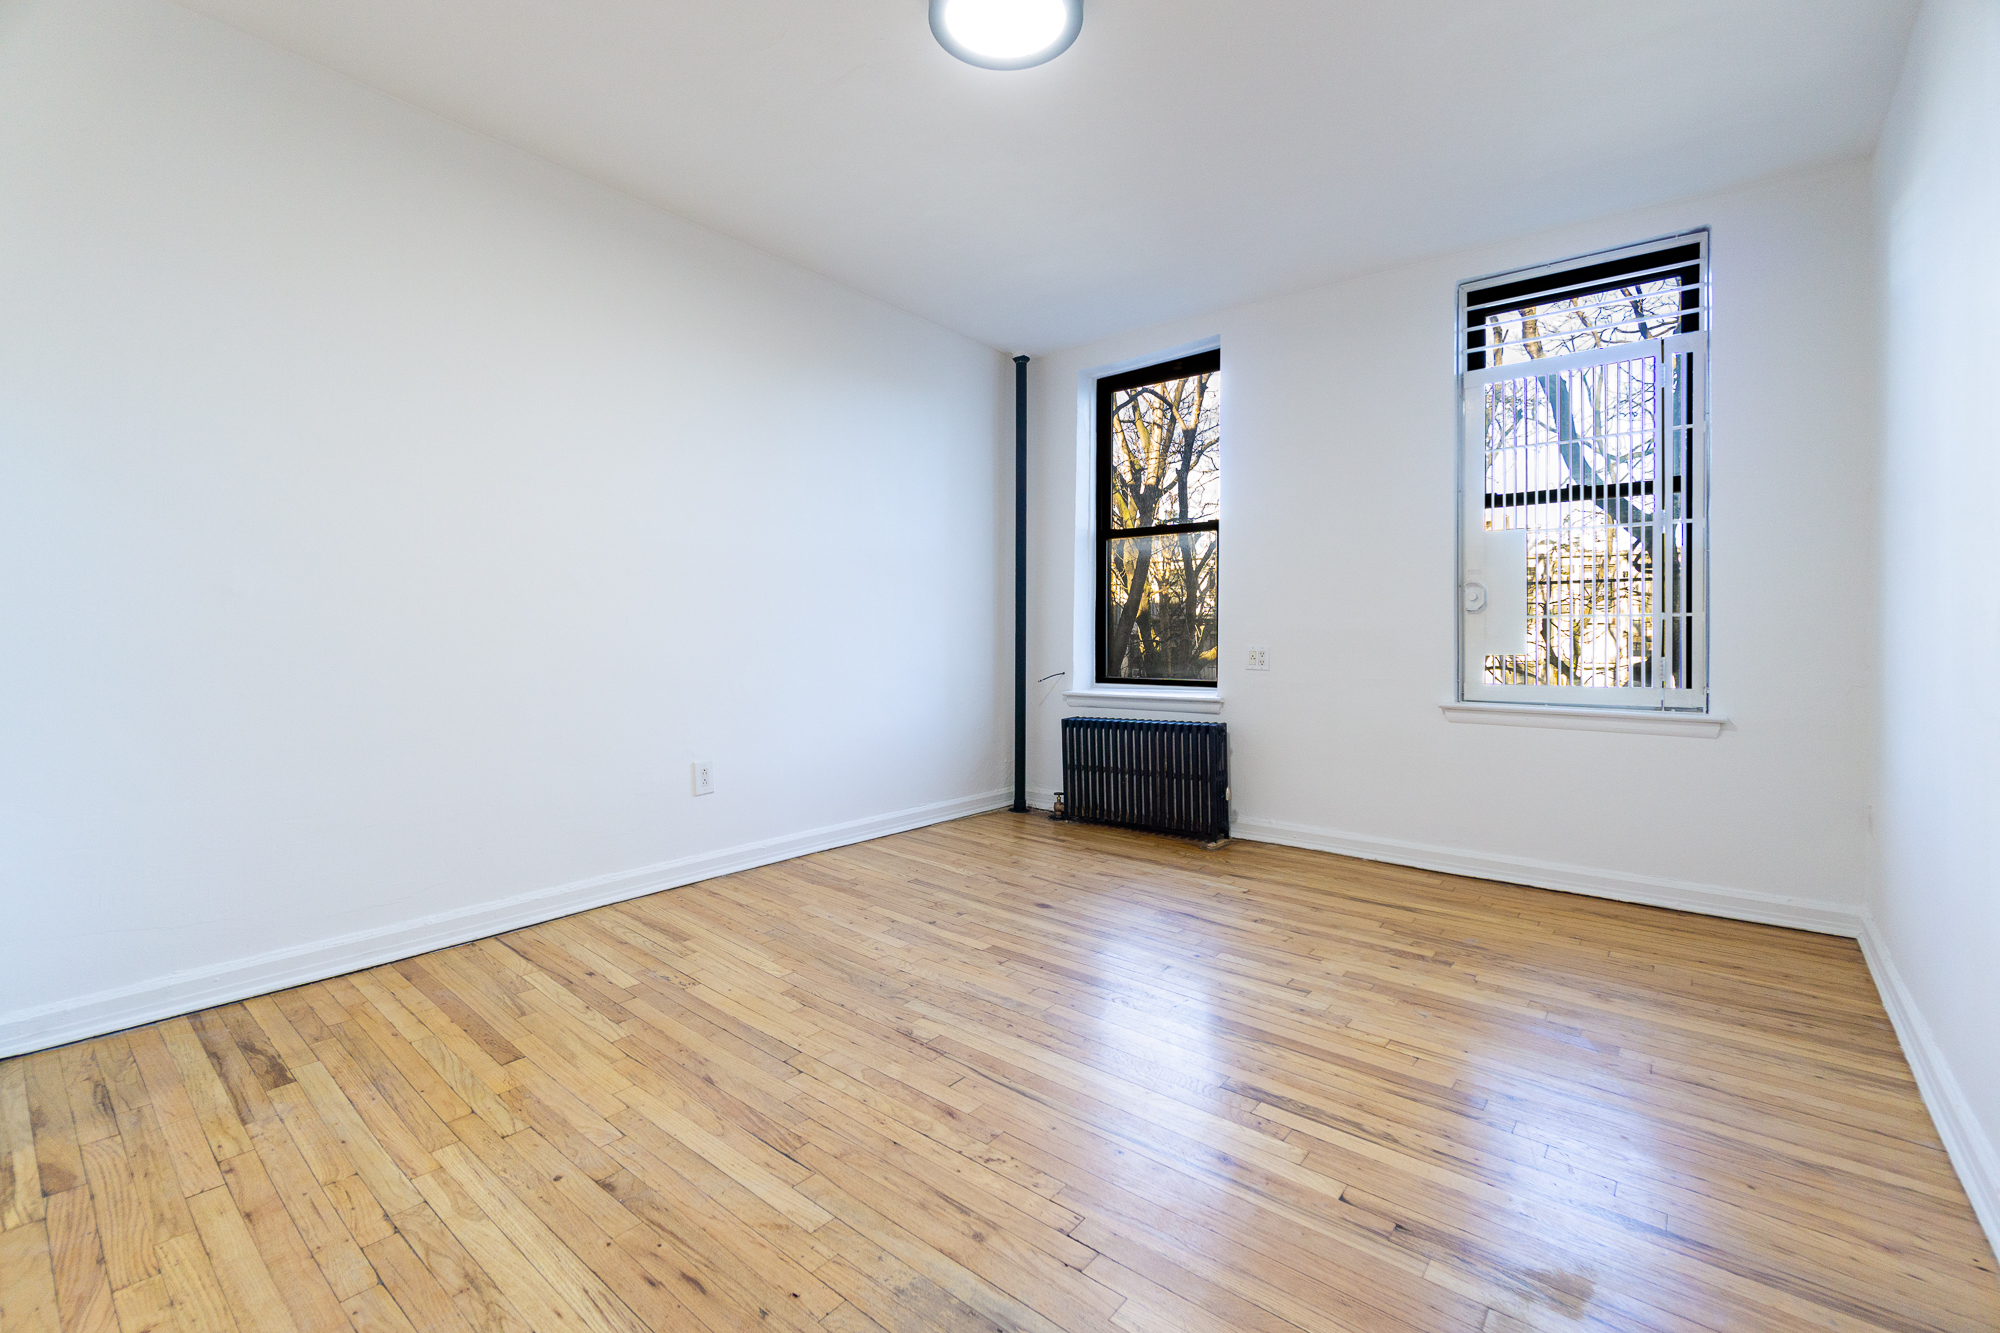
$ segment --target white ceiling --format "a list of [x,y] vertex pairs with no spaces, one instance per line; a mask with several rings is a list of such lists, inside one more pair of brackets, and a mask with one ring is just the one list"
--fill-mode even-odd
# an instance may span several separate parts
[[1899,67],[1916,0],[1087,0],[1082,36],[1066,55],[1036,70],[995,73],[956,62],[929,35],[925,0],[186,0],[198,9],[480,132],[522,147],[1004,350],[1042,351],[1529,230],[1690,195],[1804,164],[1860,155],[1872,147]]

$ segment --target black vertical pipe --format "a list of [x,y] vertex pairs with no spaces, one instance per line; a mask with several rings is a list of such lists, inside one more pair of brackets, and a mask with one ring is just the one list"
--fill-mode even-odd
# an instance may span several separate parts
[[1011,808],[1014,812],[1027,812],[1026,759],[1027,584],[1026,563],[1027,527],[1027,368],[1030,358],[1024,354],[1014,357],[1015,375],[1015,692],[1014,799]]

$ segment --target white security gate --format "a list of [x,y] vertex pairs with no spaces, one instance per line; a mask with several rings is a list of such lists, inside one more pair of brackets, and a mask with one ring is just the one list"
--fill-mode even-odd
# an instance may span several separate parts
[[1706,706],[1706,334],[1690,333],[1464,372],[1461,404],[1461,689],[1464,699],[1702,711]]

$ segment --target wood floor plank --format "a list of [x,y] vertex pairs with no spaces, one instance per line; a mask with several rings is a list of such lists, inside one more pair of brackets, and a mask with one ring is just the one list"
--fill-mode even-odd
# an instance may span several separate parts
[[[594,1253],[604,1248],[602,1233],[573,1216],[568,1221],[578,1243],[575,1250],[520,1196],[472,1153],[462,1146],[440,1150],[441,1177],[448,1177],[462,1195],[490,1220],[538,1272],[547,1286],[596,1333],[638,1333],[645,1325],[579,1252]],[[467,1211],[461,1203],[455,1211],[463,1217]]]
[[152,1216],[140,1191],[137,1175],[129,1163],[122,1142],[115,1135],[88,1143],[83,1150],[84,1167],[108,1273],[114,1292],[160,1274]]
[[64,1333],[116,1333],[116,1314],[93,1209],[86,1188],[80,1187],[47,1197],[48,1243],[51,1251],[58,1312]]
[[[447,977],[432,971],[417,960],[405,960],[391,969],[409,982],[412,990],[423,997],[424,1004],[437,1015],[436,1019],[426,1018],[426,1024],[448,1040],[458,1037],[468,1044],[460,1053],[470,1062],[482,1059],[493,1066],[504,1066],[521,1059],[521,1053],[484,1019],[482,1015],[459,998]],[[425,956],[436,962],[436,956]]]
[[343,1313],[356,1333],[419,1333],[392,1294],[385,1287],[377,1285],[361,1292],[345,1303]]
[[45,1215],[40,1165],[36,1151],[34,1121],[29,1101],[27,1061],[14,1061],[0,1064],[0,1231],[43,1219]]
[[[831,1175],[815,1175],[806,1186],[841,1223],[965,1305],[1004,1327],[1049,1333],[1053,1330],[1103,1327],[1101,1306],[1117,1302],[1077,1298],[1077,1288],[1052,1277],[1052,1270],[1015,1250],[985,1249],[985,1232],[952,1227],[935,1214],[921,1214],[893,1191],[870,1183],[863,1171],[827,1162]],[[892,1209],[887,1214],[870,1203]]]
[[209,1051],[190,1020],[184,1017],[166,1021],[156,1026],[180,1075],[180,1082],[195,1115],[209,1137],[212,1153],[218,1160],[250,1150],[250,1142],[231,1092],[211,1062]]
[[[421,1202],[394,1153],[402,1153],[417,1175],[436,1169],[436,1163],[409,1135],[379,1098],[364,1086],[364,1080],[348,1067],[348,1082],[369,1106],[373,1116],[366,1121],[340,1084],[321,1062],[296,1069],[295,1078],[315,1115],[298,1114],[301,1124],[319,1123],[337,1141],[345,1159],[387,1213],[393,1214]],[[341,1055],[335,1043],[327,1042],[315,1049]],[[332,1184],[350,1174],[342,1171],[330,1181],[322,1176],[322,1185]],[[376,1135],[377,1126],[390,1135],[388,1143]],[[336,1165],[328,1155],[328,1166]]]
[[342,1310],[341,1303],[283,1203],[257,1152],[230,1158],[223,1168],[228,1193],[249,1231],[259,1255],[301,1333],[348,1333],[349,1323]]
[[196,1118],[196,1110],[184,1087],[180,1072],[158,1026],[148,1026],[131,1030],[127,1035],[131,1052],[145,1082],[149,1099],[162,1123],[178,1120]]
[[[161,1276],[173,1325],[181,1333],[234,1333],[240,1326],[218,1279],[213,1262],[198,1233],[176,1236],[158,1248]],[[125,1308],[121,1300],[119,1307],[122,1322]],[[147,1315],[152,1315],[151,1301],[147,1301]]]
[[[866,1322],[860,1327],[878,1327],[898,1333],[927,1333],[931,1330],[948,1330],[952,1333],[1010,1333],[1014,1326],[964,1303],[942,1286],[857,1236],[858,1245],[820,1269],[829,1285],[842,1294],[847,1303],[842,1309],[854,1309]],[[828,1319],[828,1327],[845,1327],[855,1321]]]
[[[367,1009],[356,1012],[353,1022],[375,1050],[393,1065],[400,1076],[423,1101],[431,1119],[438,1123],[447,1123],[470,1113],[470,1108],[402,1032],[394,1028],[372,1001]],[[382,1000],[400,1010],[391,997],[382,991]],[[422,1026],[412,1023],[420,1034]]]
[[[600,1186],[659,1235],[696,1254],[715,1253],[755,1274],[758,1282],[781,1302],[794,1302],[817,1318],[839,1305],[842,1298],[817,1278],[813,1270],[830,1256],[813,1243],[811,1235],[737,1185],[733,1198],[709,1192],[629,1137],[612,1146],[624,1167]],[[763,1209],[765,1215],[744,1217],[748,1209]]]
[[[1190,1291],[1185,1295],[1151,1280],[1141,1273],[1118,1262],[1108,1254],[1100,1254],[1088,1271],[1093,1278],[1126,1297],[1114,1318],[1115,1325],[1132,1333],[1297,1333],[1300,1326],[1232,1293],[1213,1290]],[[1486,1312],[1482,1307],[1481,1333]]]
[[99,1072],[103,1088],[121,1133],[129,1133],[131,1122],[139,1111],[151,1108],[151,1097],[133,1053],[131,1042],[127,1034],[119,1033],[90,1042],[87,1048]]
[[0,1234],[0,1328],[9,1333],[60,1333],[57,1295],[48,1234],[43,1220],[24,1222]]
[[[342,1132],[352,1134],[351,1112],[324,1111],[314,1103],[304,1080],[299,1078],[291,1087],[274,1091],[272,1098],[274,1108],[316,1180],[324,1184],[355,1175],[357,1168],[343,1141]],[[312,1066],[300,1066],[301,1074]]]
[[[467,1324],[479,1333],[527,1333],[527,1322],[500,1287],[426,1203],[396,1216],[396,1236],[404,1239],[419,1262],[436,1281]],[[392,1288],[387,1275],[396,1258],[382,1253],[393,1237],[371,1245],[366,1252]]]
[[188,1203],[226,1299],[240,1327],[275,1333],[299,1333],[298,1325],[278,1284],[284,1273],[274,1270],[260,1252],[244,1215],[227,1187],[194,1196]]
[[768,1162],[751,1159],[724,1135],[700,1124],[680,1108],[634,1088],[625,1095],[632,1108],[677,1141],[706,1160],[809,1232],[828,1220],[831,1214],[795,1189],[796,1180],[775,1175]]
[[640,1225],[642,1221],[529,1129],[510,1139],[503,1139],[476,1117],[465,1117],[455,1125],[463,1146],[484,1170],[481,1178],[524,1206],[559,1237],[587,1237],[593,1246]]
[[113,1298],[119,1333],[177,1333],[177,1324],[170,1291],[164,1277],[155,1277],[113,1293]]
[[[558,1087],[524,1058],[510,1067],[521,1084],[500,1096],[509,1113],[524,1127],[531,1128],[559,1146],[563,1154],[594,1179],[602,1180],[617,1170],[616,1162],[602,1148],[622,1138],[622,1132],[578,1102],[562,1104]],[[555,1102],[542,1100],[545,1093]]]
[[[496,1223],[453,1175],[441,1170],[419,1178],[416,1184],[429,1208],[457,1244],[462,1247],[506,1299],[533,1328],[589,1328],[595,1333],[617,1328],[619,1323],[590,1308],[595,1291],[577,1292],[564,1289],[560,1279],[547,1276]],[[583,1285],[594,1289],[594,1281]]]
[[335,1297],[342,1300],[376,1283],[376,1276],[342,1215],[314,1177],[288,1131],[281,1125],[261,1125],[253,1132],[256,1154],[276,1195]]
[[[271,1093],[284,1133],[278,1133],[276,1126],[261,1126],[256,1146],[275,1178],[294,1182],[284,1186],[288,1206],[305,1234],[312,1235],[300,1211],[300,1201],[316,1214],[322,1201],[336,1215],[338,1227],[362,1247],[394,1231],[382,1202],[361,1178],[339,1135],[354,1132],[351,1105],[344,1108],[322,1089],[328,1110],[323,1114],[299,1083]],[[370,1169],[388,1193],[404,1198],[392,1165],[385,1153],[370,1159]],[[300,1158],[317,1189],[316,1195],[290,1175],[287,1147]]]
[[18,1063],[24,1072],[30,1124],[36,1156],[40,1188],[45,1195],[65,1193],[85,1185],[80,1147],[76,1136],[58,1051],[45,1051],[21,1058]]
[[356,1243],[364,1247],[393,1232],[394,1228],[384,1204],[359,1174],[324,1183],[320,1188]]
[[295,1066],[312,1063],[314,1058],[309,1043],[297,1030],[273,996],[263,996],[245,1000],[244,1007],[287,1070]]
[[[380,1078],[355,1055],[355,1047],[367,1044],[365,1035],[350,1034],[349,1024],[341,1024],[334,1038],[313,1048],[320,1059],[317,1066],[306,1066],[300,1073],[303,1082],[315,1068],[323,1072],[363,1121],[366,1137],[386,1150],[395,1168],[411,1178],[438,1169],[428,1149],[450,1142],[450,1136],[392,1068]],[[350,1035],[359,1036],[352,1046],[349,1042]],[[315,1077],[313,1085],[324,1089]]]
[[161,1123],[159,1129],[183,1196],[190,1196],[219,1186],[222,1182],[221,1174],[211,1153],[206,1133],[196,1117],[190,1116]]
[[473,1329],[434,1274],[412,1248],[404,1236],[399,1233],[378,1242],[369,1252],[369,1257],[381,1279],[381,1283],[414,1326],[426,1333],[474,1333]]
[[165,1137],[157,1125],[151,1105],[121,1115],[124,1160],[138,1200],[149,1224],[152,1241],[155,1245],[195,1229]]
[[81,1147],[115,1136],[117,1132],[116,1116],[109,1091],[94,1059],[90,1043],[81,1043],[62,1048],[57,1052],[77,1143]]
[[[515,1087],[512,1077],[395,968],[385,967],[355,977],[357,988],[464,1103],[483,1114],[499,1095]],[[439,1114],[445,1120],[458,1118]]]
[[1251,843],[1216,848],[997,813],[835,849],[0,1065],[0,1322],[68,1333],[366,1333],[927,1332],[1057,1333],[1972,1333],[2000,1328],[2000,1278],[1856,948],[1846,941]]
[[[260,1089],[266,1092],[290,1082],[289,1062],[247,1004],[240,1003],[221,1007],[213,1012],[222,1025],[223,1032],[217,1034],[219,1041],[226,1037],[246,1071]],[[255,1119],[266,1120],[269,1115],[258,1115]]]

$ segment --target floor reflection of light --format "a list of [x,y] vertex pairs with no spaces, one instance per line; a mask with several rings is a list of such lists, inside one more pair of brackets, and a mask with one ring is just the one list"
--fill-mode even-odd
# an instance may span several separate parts
[[[1093,1051],[1086,1057],[1113,1078],[1142,1089],[1148,1100],[1161,1099],[1174,1105],[1157,1108],[1178,1114],[1184,1110],[1224,1114],[1233,1098],[1222,1086],[1230,1071],[1216,1019],[1223,998],[1217,994],[1215,970],[1204,962],[1217,952],[1199,933],[1205,923],[1177,913],[1167,919],[1159,909],[1108,897],[1093,904],[1094,914],[1111,920],[1095,937],[1092,958],[1095,983],[1090,997],[1075,1004]],[[1162,948],[1162,935],[1175,936],[1170,947]]]

